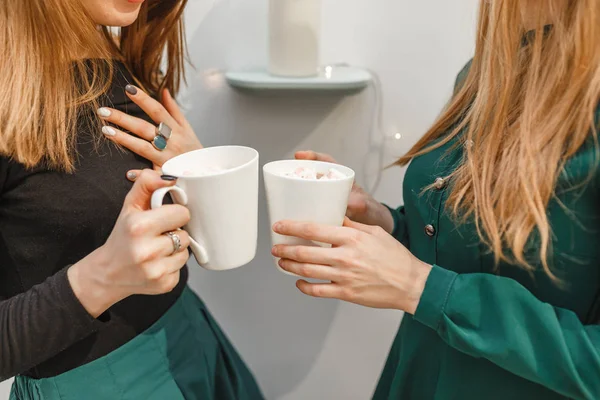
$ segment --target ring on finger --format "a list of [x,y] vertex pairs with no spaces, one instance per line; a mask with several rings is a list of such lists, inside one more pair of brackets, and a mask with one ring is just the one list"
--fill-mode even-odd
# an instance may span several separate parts
[[165,122],[161,122],[156,128],[155,136],[152,141],[153,146],[160,151],[164,151],[167,147],[167,142],[171,136],[172,130]]
[[172,240],[173,248],[171,255],[176,253],[180,251],[182,247],[181,240],[178,234],[172,231],[164,234],[167,235]]

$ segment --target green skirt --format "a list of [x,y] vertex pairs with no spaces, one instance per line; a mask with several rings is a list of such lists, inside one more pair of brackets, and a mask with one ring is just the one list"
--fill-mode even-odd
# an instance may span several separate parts
[[190,289],[186,288],[175,304],[150,328],[129,342],[104,357],[52,378],[34,379],[17,375],[12,388],[10,400],[182,400],[218,400],[247,400],[264,399],[251,373],[201,301]]

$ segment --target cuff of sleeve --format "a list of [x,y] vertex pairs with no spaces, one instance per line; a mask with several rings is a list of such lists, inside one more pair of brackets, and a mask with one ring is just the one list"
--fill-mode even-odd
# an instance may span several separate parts
[[99,319],[92,317],[83,306],[73,291],[68,278],[67,272],[70,266],[70,264],[48,279],[48,282],[53,292],[59,306],[65,309],[71,317],[73,324],[81,328],[94,331],[95,331],[105,324]]
[[397,210],[392,208],[388,205],[381,203],[390,211],[393,218],[394,225],[393,230],[391,233],[392,237],[397,237],[398,232],[400,227],[400,223],[399,222],[400,216]]
[[417,309],[414,315],[414,319],[423,324],[437,331],[440,325],[446,304],[453,286],[458,274],[452,271],[447,270],[436,265],[434,265],[428,277]]

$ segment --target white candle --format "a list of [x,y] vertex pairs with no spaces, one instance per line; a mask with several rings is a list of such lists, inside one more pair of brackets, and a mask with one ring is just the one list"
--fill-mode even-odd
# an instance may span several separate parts
[[293,77],[305,77],[318,75],[319,59],[320,26],[321,12],[321,0],[270,0],[269,13],[269,72],[274,75]]

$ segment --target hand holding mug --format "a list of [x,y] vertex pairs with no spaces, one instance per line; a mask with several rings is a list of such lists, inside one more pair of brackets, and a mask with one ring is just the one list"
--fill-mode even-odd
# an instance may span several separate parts
[[373,308],[399,309],[414,315],[432,267],[418,259],[398,241],[379,227],[363,225],[346,219],[343,227],[337,227],[311,223],[290,221],[282,221],[275,224],[273,228],[279,234],[332,244],[332,248],[306,246],[280,245],[274,246],[272,251],[273,255],[280,258],[280,267],[290,273],[304,277],[327,281],[327,283],[310,283],[304,280],[299,280],[296,285],[302,292],[310,296],[326,298],[334,298]]
[[150,210],[150,198],[153,192],[159,188],[173,186],[175,182],[169,177],[161,178],[159,173],[149,170],[144,170],[125,199],[123,207],[111,234],[105,244],[69,269],[68,278],[75,294],[82,304],[91,315],[96,317],[117,302],[134,294],[160,294],[170,292],[179,282],[180,270],[189,258],[188,246],[189,238],[186,232],[177,229],[187,224],[190,218],[190,212],[183,205],[167,205],[154,210]]

